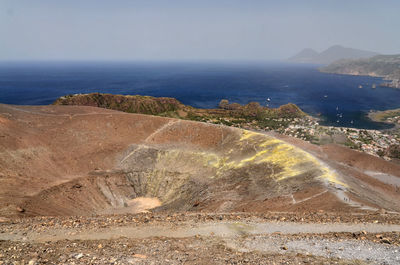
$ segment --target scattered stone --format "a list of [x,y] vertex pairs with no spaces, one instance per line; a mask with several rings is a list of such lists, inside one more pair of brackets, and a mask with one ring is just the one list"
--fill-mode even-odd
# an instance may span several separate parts
[[84,256],[83,253],[79,253],[75,255],[74,254],[74,258],[79,259],[83,257]]
[[0,223],[4,223],[9,222],[9,219],[5,217],[0,217]]
[[33,259],[29,261],[28,264],[29,265],[36,265],[37,263],[37,259]]
[[23,213],[25,212],[25,209],[19,206],[17,206],[16,209],[18,212]]
[[145,259],[148,257],[146,255],[140,254],[134,254],[133,257],[141,259]]
[[79,189],[83,186],[82,185],[78,183],[79,184],[74,184],[72,187],[72,188]]

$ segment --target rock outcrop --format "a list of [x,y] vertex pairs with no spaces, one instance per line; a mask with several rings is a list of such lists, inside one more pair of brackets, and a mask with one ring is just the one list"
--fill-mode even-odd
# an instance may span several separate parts
[[64,96],[56,100],[53,105],[68,105],[89,106],[98,107],[132,113],[147,114],[186,119],[191,119],[194,117],[214,117],[229,118],[233,117],[244,118],[260,118],[272,116],[276,117],[289,118],[301,117],[305,115],[297,105],[290,103],[277,108],[270,108],[261,106],[258,102],[251,102],[245,105],[241,105],[237,103],[230,103],[225,99],[221,100],[218,109],[200,109],[185,105],[174,98],[131,95],[117,95],[109,94],[93,93],[91,94],[79,94]]
[[69,95],[58,98],[53,104],[56,105],[67,105],[90,106],[116,110],[131,113],[137,113],[157,115],[167,112],[173,112],[184,108],[185,106],[175,98],[142,96],[137,95],[133,96],[129,95],[120,95],[96,93],[90,94],[81,94]]

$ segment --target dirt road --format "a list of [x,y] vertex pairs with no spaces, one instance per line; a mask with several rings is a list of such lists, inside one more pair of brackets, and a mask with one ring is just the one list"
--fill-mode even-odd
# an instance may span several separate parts
[[[385,222],[384,216],[375,215],[373,220],[368,216],[357,216],[350,222],[333,222],[323,218],[323,214],[312,223],[306,220],[298,222],[273,220],[272,215],[266,218],[237,215],[214,215],[210,214],[166,215],[141,214],[132,216],[128,222],[126,216],[120,215],[77,218],[36,218],[5,220],[0,227],[0,257],[7,262],[21,261],[42,263],[109,264],[201,264],[209,262],[216,264],[232,263],[269,264],[297,264],[305,262],[315,264],[352,264],[400,264],[400,224]],[[364,219],[370,221],[364,222],[356,221]],[[291,220],[290,216],[286,216],[285,220]]]

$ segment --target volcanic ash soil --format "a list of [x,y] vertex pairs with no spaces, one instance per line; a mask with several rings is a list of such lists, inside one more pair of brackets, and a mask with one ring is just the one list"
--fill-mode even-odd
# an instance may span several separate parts
[[273,134],[269,135],[222,126],[146,115],[130,114],[91,107],[73,106],[22,106],[0,105],[0,257],[6,264],[14,262],[47,263],[144,264],[258,263],[334,263],[343,264],[364,262],[394,264],[399,263],[398,235],[399,187],[397,186],[400,172],[399,166],[386,161],[334,145],[316,146],[294,139]]

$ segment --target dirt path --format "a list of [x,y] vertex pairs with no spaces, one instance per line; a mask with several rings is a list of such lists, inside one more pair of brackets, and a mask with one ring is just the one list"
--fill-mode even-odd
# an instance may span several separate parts
[[331,224],[294,223],[290,222],[265,222],[259,223],[237,222],[208,222],[197,224],[191,222],[178,225],[167,224],[113,227],[103,229],[95,228],[80,230],[72,228],[61,229],[51,228],[41,232],[37,232],[33,231],[25,233],[17,231],[13,231],[13,233],[0,233],[0,240],[25,241],[31,241],[42,242],[46,241],[73,240],[102,240],[115,239],[120,237],[133,238],[167,237],[172,238],[181,238],[197,236],[216,236],[224,238],[228,237],[256,235],[267,235],[277,233],[286,235],[295,234],[324,234],[328,233],[359,232],[363,231],[367,233],[400,232],[400,225],[388,224],[345,224],[341,223]]
[[[400,225],[371,223],[362,224],[342,223],[307,223],[285,222],[254,222],[246,221],[223,221],[201,222],[186,221],[181,223],[165,222],[157,224],[144,224],[117,226],[112,226],[107,228],[85,227],[76,228],[72,227],[61,228],[49,227],[41,231],[11,230],[2,229],[0,236],[0,256],[4,250],[6,255],[19,247],[23,248],[30,247],[35,251],[45,246],[50,247],[52,254],[46,254],[53,258],[65,258],[67,262],[85,263],[96,254],[96,258],[101,263],[112,256],[109,249],[105,252],[93,254],[104,245],[111,245],[118,250],[120,264],[134,263],[145,264],[161,261],[161,257],[167,255],[168,251],[160,249],[160,244],[168,243],[169,247],[184,240],[187,244],[179,244],[180,250],[174,249],[174,253],[179,256],[195,250],[201,259],[206,259],[209,253],[208,246],[214,246],[215,255],[221,255],[225,252],[226,257],[242,258],[250,255],[249,263],[264,262],[267,255],[274,260],[286,259],[291,261],[285,264],[296,264],[296,260],[304,261],[311,259],[310,263],[321,264],[327,260],[330,264],[335,261],[344,262],[338,264],[365,264],[360,262],[366,262],[370,264],[400,264],[400,247],[396,240],[392,242],[382,236],[400,236]],[[139,244],[141,241],[141,254],[128,254],[124,245],[131,244]],[[180,260],[164,263],[171,264],[181,264],[182,256]],[[74,251],[67,257],[63,256],[65,250]],[[380,241],[373,240],[379,237],[384,238]],[[15,253],[12,257],[19,256]]]

